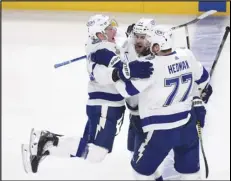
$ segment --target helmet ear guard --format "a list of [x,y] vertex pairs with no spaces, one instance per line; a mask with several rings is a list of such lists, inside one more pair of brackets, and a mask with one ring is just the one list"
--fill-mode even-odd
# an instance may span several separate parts
[[168,29],[165,27],[161,25],[157,25],[154,29],[151,36],[150,40],[151,42],[151,46],[150,48],[151,52],[156,53],[158,52],[153,52],[153,46],[158,45],[159,45],[159,51],[165,50],[172,49],[173,45],[172,38],[172,32]]

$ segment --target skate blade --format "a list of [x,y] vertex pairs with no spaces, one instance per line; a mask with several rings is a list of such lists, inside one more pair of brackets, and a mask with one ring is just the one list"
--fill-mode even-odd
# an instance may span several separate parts
[[35,129],[33,128],[32,127],[30,134],[29,147],[30,154],[32,155],[32,151],[31,146],[32,148],[32,142],[33,134]]
[[22,144],[21,147],[22,156],[23,166],[26,173],[32,173],[32,169],[30,159],[30,154],[29,145],[27,144]]
[[37,155],[38,146],[39,138],[40,140],[41,131],[37,131],[33,128],[32,127],[30,135],[29,150],[31,155]]

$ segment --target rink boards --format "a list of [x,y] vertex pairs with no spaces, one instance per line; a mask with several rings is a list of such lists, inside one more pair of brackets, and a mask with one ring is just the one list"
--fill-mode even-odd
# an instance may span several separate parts
[[180,2],[170,2],[164,1],[154,2],[134,1],[132,2],[126,1],[106,2],[108,1],[96,2],[83,2],[85,1],[80,2],[76,1],[77,2],[2,2],[2,8],[5,9],[42,10],[54,10],[81,11],[116,12],[130,12],[139,13],[172,14],[189,14],[187,15],[196,14],[201,14],[199,13],[212,9],[216,10],[220,13],[216,13],[216,15],[230,15],[230,2],[223,1],[219,2],[200,2],[196,1]]

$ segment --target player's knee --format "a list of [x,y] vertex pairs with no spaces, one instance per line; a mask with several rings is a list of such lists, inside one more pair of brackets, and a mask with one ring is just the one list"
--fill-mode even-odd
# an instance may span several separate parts
[[185,164],[183,165],[175,164],[174,166],[177,172],[184,174],[193,173],[194,173],[200,170],[200,167],[198,163],[197,164],[191,163],[193,164],[188,163],[186,166]]
[[175,153],[175,161],[174,166],[177,172],[184,174],[196,173],[197,172],[200,170],[200,165],[199,148],[199,142],[197,139],[191,146],[191,147],[186,148],[181,151],[178,149]]
[[197,172],[188,174],[181,174],[180,176],[180,180],[201,180],[200,171]]
[[86,159],[87,160],[93,163],[98,163],[104,160],[104,159],[108,153],[108,150],[102,147],[92,144],[88,144],[88,148],[87,152]]

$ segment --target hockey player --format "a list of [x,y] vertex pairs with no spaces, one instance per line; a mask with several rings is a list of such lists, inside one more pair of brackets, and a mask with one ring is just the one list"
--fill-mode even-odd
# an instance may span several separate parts
[[94,15],[89,20],[87,24],[89,39],[86,47],[87,59],[87,68],[89,73],[90,79],[88,86],[88,93],[89,97],[86,109],[88,119],[88,123],[86,127],[85,133],[83,138],[77,137],[69,137],[42,130],[36,130],[32,129],[30,137],[30,144],[22,146],[24,166],[26,172],[32,172],[36,173],[41,160],[48,155],[60,157],[82,157],[92,162],[99,162],[103,160],[107,154],[111,152],[115,136],[120,131],[118,130],[122,123],[125,109],[124,103],[124,99],[115,88],[113,84],[115,79],[116,80],[128,81],[133,78],[149,78],[153,70],[151,62],[146,62],[134,61],[130,63],[123,64],[120,58],[118,55],[119,51],[116,46],[115,42],[115,38],[116,31],[112,25],[108,16],[98,15]]
[[[205,68],[196,60],[192,52],[187,49],[180,49],[172,50],[172,42],[168,32],[154,28],[151,41],[151,51],[157,55],[153,61],[154,67],[154,72],[150,79],[144,80],[132,80],[126,84],[118,79],[115,84],[120,93],[126,98],[139,94],[139,114],[142,122],[135,127],[144,132],[136,137],[135,148],[133,158],[131,162],[136,180],[153,180],[153,175],[172,148],[175,156],[174,159],[175,163],[174,166],[177,172],[181,173],[181,180],[188,180],[200,179],[199,146],[196,124],[198,119],[203,127],[206,111],[200,97],[194,97],[194,93],[193,89],[201,90],[207,100],[209,98],[211,86],[209,84],[210,89],[205,89],[209,79],[209,75]],[[192,101],[194,107],[192,108]]]
[[[150,47],[149,43],[146,38],[146,32],[151,30],[155,25],[155,21],[152,19],[148,19],[142,18],[137,22],[133,32],[135,32],[128,39],[127,47],[123,47],[125,48],[122,50],[126,52],[121,52],[122,55],[126,53],[126,57],[129,57],[129,59],[136,60],[139,56],[139,61],[144,61],[153,59],[154,57],[150,51]],[[131,116],[130,118],[131,122],[139,122],[139,120],[138,109],[134,109],[134,107],[137,107],[138,101],[138,97],[136,96],[132,96],[134,97],[129,98],[126,100],[127,104],[127,106],[130,110]],[[134,126],[130,126],[128,140],[128,149],[132,150],[134,149],[129,147],[130,144],[134,144],[134,137],[136,133],[136,131]],[[158,178],[158,180],[162,180],[162,178],[160,172],[156,172],[155,177],[156,178]],[[102,61],[102,58],[101,61],[97,61],[97,63],[102,65],[107,66],[107,62]],[[93,75],[99,74],[93,70],[93,71]],[[104,84],[106,82],[105,78],[104,80]],[[111,85],[111,82],[107,83]],[[101,67],[101,71],[102,69],[104,67]],[[126,83],[126,80],[123,81]]]
[[[134,60],[138,58],[140,59],[138,60],[150,60],[154,59],[154,56],[150,50],[150,43],[147,39],[147,32],[151,31],[156,24],[154,19],[148,18],[142,18],[137,22],[129,26],[126,33],[128,37],[128,45],[126,50],[125,50],[129,61],[130,60]],[[130,116],[129,117],[130,121],[128,133],[127,144],[127,149],[132,152],[134,151],[134,142],[136,131],[137,131],[134,125],[135,122],[139,122],[140,119],[138,111],[138,95],[134,95],[134,96],[127,98],[126,101],[127,106],[130,112]]]
[[[126,33],[128,37],[128,44],[125,51],[128,60],[134,60],[139,59],[139,61],[145,61],[149,60],[150,61],[154,59],[154,56],[150,50],[150,43],[147,38],[148,34],[156,25],[155,20],[151,18],[141,18],[141,19],[136,22],[136,23],[129,26]],[[135,136],[141,131],[137,129],[135,125],[140,124],[140,118],[138,110],[138,95],[133,95],[135,96],[130,97],[125,100],[130,113],[129,117],[130,121],[128,131],[127,144],[127,148],[130,152],[131,150],[131,155],[133,156],[135,140]],[[162,173],[162,168],[160,167],[155,173],[153,179],[155,179],[159,181],[163,179],[161,175]]]
[[[148,22],[152,19],[146,19],[142,18],[135,24],[128,26],[127,31],[127,36],[130,36],[133,41],[130,41],[131,47],[137,47],[133,49],[136,51],[134,51],[131,49],[133,53],[133,56],[136,52],[140,60],[151,59],[155,58],[154,57],[150,50],[150,43],[147,42],[147,38],[143,38],[142,41],[139,40],[137,35],[141,35],[144,37],[146,33],[146,32],[150,32],[147,30],[153,29],[147,27],[147,23],[144,21]],[[132,156],[134,151],[135,137],[139,132],[135,126],[135,125],[140,124],[140,118],[138,110],[138,94],[133,96],[126,99],[127,107],[129,108],[130,112],[130,123],[128,133],[127,146],[128,150],[132,152]],[[155,171],[155,178],[159,178],[161,181],[161,179],[160,175],[164,173],[164,175],[168,177],[172,177],[173,175],[171,174],[177,174],[173,176],[178,176],[178,175],[174,170],[164,169],[165,165],[173,162],[173,156],[171,152],[165,160],[166,163],[162,163],[160,167],[156,173]],[[212,92],[212,87],[209,85],[207,89],[204,89],[204,91],[201,97],[204,103],[207,103],[210,96],[211,96]],[[169,31],[169,34],[171,37],[174,36],[172,31],[170,30],[168,26],[159,25],[155,25],[155,27],[164,31]],[[140,45],[140,49],[144,48],[144,51],[140,51],[136,45]],[[128,55],[130,60],[134,59],[135,58],[130,56],[129,52],[128,50]],[[198,91],[196,89],[195,95],[197,96]],[[200,126],[204,127],[204,123]],[[197,86],[196,82],[194,86]],[[166,167],[170,168],[169,166]],[[174,44],[173,47],[175,47]],[[134,41],[137,40],[139,41]],[[145,55],[147,56],[142,56]]]
[[[150,68],[151,64],[146,64],[143,62],[139,62],[137,61],[130,63],[128,67],[124,66],[122,69],[123,63],[120,57],[120,49],[116,46],[115,42],[115,38],[116,32],[113,26],[109,26],[107,24],[102,27],[97,26],[89,20],[88,27],[90,38],[90,43],[86,51],[90,58],[88,66],[88,71],[91,77],[91,81],[89,85],[89,92],[96,92],[98,95],[91,100],[88,105],[98,105],[102,106],[111,107],[110,109],[118,109],[119,106],[121,106],[121,100],[119,101],[115,98],[115,94],[121,99],[121,97],[115,88],[111,79],[112,72],[115,68],[122,71],[118,71],[119,76],[121,80],[126,81],[132,78],[146,78],[150,76],[151,72]],[[112,110],[108,111],[109,123],[113,121],[118,115],[121,121],[114,121],[116,125],[111,125],[115,130],[109,130],[108,128],[108,133],[101,134],[103,138],[104,144],[110,144],[110,146],[102,145],[108,149],[110,153],[111,152],[114,139],[114,136],[111,138],[104,135],[109,134],[114,135],[118,134],[120,128],[122,124],[123,118],[121,115]],[[95,32],[104,32],[105,27],[111,29],[113,35],[111,39],[109,34],[107,34],[106,37],[102,36],[103,43],[94,43],[98,41],[97,36],[104,34],[98,34]],[[92,17],[95,18],[99,18],[105,22],[109,20],[110,17],[99,15]],[[88,142],[92,142],[93,139],[96,144],[98,139],[91,137],[96,134],[89,132],[87,136],[91,135]],[[124,105],[124,99],[123,102],[122,116],[124,113],[125,108]],[[106,143],[104,140],[107,137],[108,141]],[[98,19],[93,20],[98,23]],[[126,71],[129,74],[122,73]],[[102,88],[106,89],[102,92]],[[106,96],[104,92],[108,92]],[[105,43],[105,37],[107,41]],[[143,72],[146,70],[148,72]],[[117,76],[117,74],[113,75]],[[101,132],[103,133],[103,129]],[[104,127],[103,125],[100,126]]]

